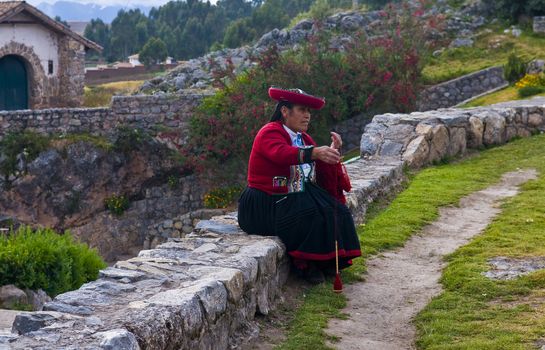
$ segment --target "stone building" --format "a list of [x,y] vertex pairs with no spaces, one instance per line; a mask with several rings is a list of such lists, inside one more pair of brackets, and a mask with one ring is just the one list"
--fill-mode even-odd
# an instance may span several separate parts
[[39,10],[23,1],[0,1],[0,110],[39,109],[55,107],[80,107],[83,98],[84,78],[84,60],[86,51],[90,49],[101,51],[102,47],[70,30],[69,28],[49,17]]

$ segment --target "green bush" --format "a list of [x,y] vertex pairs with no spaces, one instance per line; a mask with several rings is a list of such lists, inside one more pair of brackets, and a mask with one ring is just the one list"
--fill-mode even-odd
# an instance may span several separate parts
[[527,97],[539,94],[540,93],[545,92],[545,87],[543,86],[527,86],[520,88],[518,91],[518,95],[521,97]]
[[513,52],[508,57],[508,62],[504,66],[504,76],[507,81],[511,84],[515,83],[523,77],[526,73],[527,68],[527,64],[522,58],[518,56]]
[[75,242],[69,231],[61,235],[50,229],[34,229],[24,226],[6,236],[0,236],[0,285],[14,284],[20,288],[42,289],[52,296],[79,288],[83,283],[94,280],[98,277],[98,271],[107,266],[96,252],[84,244]]
[[34,159],[49,146],[50,140],[45,136],[40,135],[36,133],[24,131],[26,132],[12,132],[5,135],[0,142],[0,172],[4,177],[6,181],[12,175],[17,175],[17,158],[20,154],[24,155],[26,162],[30,162]]
[[129,202],[128,198],[123,195],[117,195],[115,194],[105,199],[105,203],[106,209],[107,209],[114,214],[118,216],[119,216],[127,209],[128,209],[130,203]]

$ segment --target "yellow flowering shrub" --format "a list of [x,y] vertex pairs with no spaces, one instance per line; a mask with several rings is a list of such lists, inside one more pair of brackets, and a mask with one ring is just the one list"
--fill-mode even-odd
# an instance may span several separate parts
[[120,216],[129,206],[129,202],[128,198],[123,195],[119,195],[113,194],[112,196],[105,199],[105,203],[106,209],[107,209],[114,214],[118,216]]
[[243,189],[241,186],[231,186],[233,187],[218,188],[212,190],[204,196],[204,204],[206,208],[225,208],[237,200],[241,193]]
[[545,77],[542,72],[539,74],[527,74],[514,85],[519,89],[530,86],[545,86]]

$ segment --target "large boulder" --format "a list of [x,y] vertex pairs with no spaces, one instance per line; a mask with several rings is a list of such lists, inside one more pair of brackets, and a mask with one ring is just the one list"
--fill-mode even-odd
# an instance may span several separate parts
[[17,308],[19,307],[28,305],[29,301],[27,296],[24,291],[18,288],[14,285],[11,284],[0,287],[0,308],[11,309]]

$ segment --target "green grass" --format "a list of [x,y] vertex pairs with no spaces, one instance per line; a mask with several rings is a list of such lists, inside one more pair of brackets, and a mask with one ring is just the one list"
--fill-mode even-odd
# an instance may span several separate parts
[[78,142],[88,142],[101,149],[108,151],[113,149],[113,144],[104,137],[102,136],[97,136],[86,133],[80,133],[78,134],[55,135],[51,137],[54,146],[61,147]]
[[[344,283],[357,280],[366,269],[365,262],[367,258],[383,251],[402,246],[411,235],[420,231],[422,227],[436,219],[439,206],[456,205],[461,197],[486,187],[498,181],[503,173],[520,168],[535,168],[541,173],[545,174],[545,158],[540,150],[545,147],[545,135],[539,135],[529,138],[521,139],[500,147],[489,149],[459,162],[431,167],[411,176],[408,187],[394,199],[386,209],[378,212],[358,229],[364,257],[355,260],[355,265],[343,273]],[[310,289],[309,296],[313,293],[314,297],[305,299],[302,307],[296,311],[294,319],[289,327],[288,338],[278,349],[326,349],[327,336],[323,330],[328,318],[339,316],[339,310],[335,311],[332,307],[342,308],[346,301],[343,295],[335,295],[331,290],[331,286],[327,284]],[[453,344],[466,335],[467,329],[463,329],[460,334],[455,333],[459,319],[450,324],[448,337],[436,323],[439,316],[448,318],[453,308],[460,308],[460,318],[474,308],[485,305],[482,299],[458,299],[448,302],[454,297],[448,296],[446,300],[436,299],[424,314],[420,316],[418,325],[420,332],[419,344],[421,348],[440,349],[485,349],[494,347],[457,347]],[[451,288],[465,290],[469,293],[480,292],[484,279],[478,275],[482,266],[482,256],[476,266],[469,258],[469,266],[462,271],[474,273],[467,279],[458,278],[469,283],[469,285],[450,284]],[[545,221],[543,211],[545,200],[540,207],[533,203],[526,208],[531,212],[524,214],[522,219],[513,223],[513,228],[517,227],[521,236],[528,226],[525,220],[530,214],[537,226],[544,227],[541,220]],[[536,235],[529,238],[529,242],[517,242],[529,249],[538,250],[545,255],[545,247]],[[536,282],[534,278],[508,291],[529,291],[528,286]],[[497,337],[497,344],[508,343],[508,338],[496,332],[486,336]],[[489,313],[476,314],[472,322],[481,322],[488,317]],[[509,252],[511,242],[497,237],[500,245]],[[525,192],[542,182],[545,190],[545,179],[524,186]],[[489,323],[500,322],[503,320],[491,318]],[[473,334],[480,329],[472,324]],[[493,349],[517,349],[499,346]],[[444,283],[453,277],[443,277]],[[534,200],[538,201],[536,193],[532,193]],[[540,197],[545,199],[545,193],[541,192]],[[464,304],[465,300],[472,301],[468,304]],[[532,338],[535,336],[531,333],[527,337]],[[545,282],[545,274],[541,274],[542,278]],[[453,273],[459,270],[454,266]],[[535,328],[543,326],[540,322]],[[451,307],[444,311],[445,306]],[[544,247],[531,248],[540,245]]]
[[518,38],[503,33],[503,28],[496,25],[481,30],[477,36],[473,47],[466,47],[450,49],[446,49],[439,57],[432,58],[428,64],[424,67],[423,76],[425,84],[433,85],[445,81],[486,68],[499,65],[504,65],[507,61],[507,56],[513,51],[525,59],[541,58],[545,58],[545,37],[530,33],[525,32]]
[[[525,99],[529,99],[533,97],[527,97],[523,98],[518,95],[518,90],[515,86],[512,86],[499,90],[490,94],[485,95],[469,102],[459,107],[466,108],[472,107],[485,106],[497,103],[515,100]],[[545,93],[541,93],[539,94],[533,96],[535,96],[545,96]]]
[[85,86],[84,91],[84,98],[83,107],[106,107],[110,105],[112,96],[117,95],[129,95],[136,91],[142,84],[144,80],[139,80],[135,81],[125,81],[108,83],[94,86]]
[[332,286],[329,282],[321,285],[310,288],[303,297],[304,301],[302,305],[296,312],[295,318],[289,326],[287,337],[287,341],[276,347],[276,349],[287,350],[309,350],[330,349],[325,344],[326,339],[335,340],[326,335],[324,330],[330,318],[342,318],[346,317],[340,312],[346,305],[346,298],[341,294],[337,294],[332,291]]

